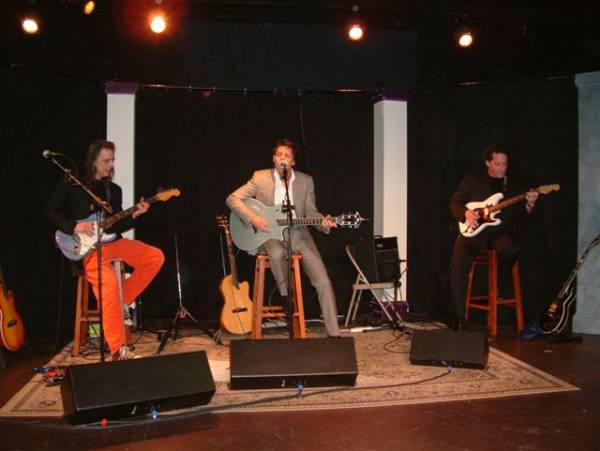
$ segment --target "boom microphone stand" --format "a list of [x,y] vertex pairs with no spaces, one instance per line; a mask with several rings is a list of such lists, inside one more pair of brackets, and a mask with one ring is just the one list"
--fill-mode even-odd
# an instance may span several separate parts
[[175,316],[166,332],[162,337],[158,348],[156,352],[157,355],[162,352],[170,335],[174,330],[173,337],[174,341],[178,338],[179,326],[179,322],[187,318],[191,319],[197,328],[213,339],[217,344],[221,344],[220,332],[214,333],[202,326],[199,322],[187,309],[183,304],[183,300],[181,278],[179,254],[178,241],[178,235],[175,231],[174,236],[175,257],[179,306]]
[[81,187],[90,197],[93,200],[96,213],[96,221],[95,225],[96,241],[95,245],[97,261],[98,283],[98,313],[100,321],[100,354],[101,362],[105,363],[104,350],[103,308],[102,275],[102,269],[101,265],[102,259],[102,233],[100,225],[101,217],[104,212],[112,215],[112,209],[109,203],[103,200],[99,197],[77,177],[71,173],[71,170],[66,168],[57,161],[55,157],[65,157],[63,154],[44,150],[42,154],[44,158],[49,159],[64,172],[65,176],[75,184]]

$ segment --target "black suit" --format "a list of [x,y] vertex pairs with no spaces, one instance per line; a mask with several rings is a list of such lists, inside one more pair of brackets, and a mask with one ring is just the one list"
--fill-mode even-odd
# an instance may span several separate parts
[[[501,295],[508,275],[517,257],[518,250],[513,238],[515,222],[528,216],[524,200],[501,211],[498,216],[502,222],[497,226],[490,226],[481,231],[478,235],[468,238],[458,234],[454,247],[451,262],[451,284],[455,316],[461,322],[465,316],[465,308],[467,281],[469,272],[474,258],[482,249],[487,248],[496,250],[499,260],[499,287]],[[485,170],[466,175],[450,200],[450,209],[456,221],[465,222],[466,203],[473,201],[481,201],[498,192],[503,192],[505,200],[523,193],[522,186],[515,180],[510,177],[497,179],[490,177]]]

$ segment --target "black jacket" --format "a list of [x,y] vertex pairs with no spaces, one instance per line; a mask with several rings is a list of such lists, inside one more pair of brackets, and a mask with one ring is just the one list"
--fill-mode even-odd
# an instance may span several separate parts
[[[54,227],[63,232],[72,235],[77,222],[89,217],[93,212],[93,201],[87,193],[80,187],[69,182],[60,182],[52,193],[46,204],[44,212],[47,219]],[[122,189],[115,183],[105,183],[101,181],[94,181],[90,186],[91,190],[99,197],[109,203],[113,210],[112,214],[122,211]],[[108,233],[115,233],[119,234],[133,227],[134,221],[130,216],[119,221],[106,231]]]
[[[483,201],[495,193],[502,192],[504,195],[504,200],[520,195],[524,192],[522,185],[515,179],[509,176],[504,179],[499,179],[493,178],[488,175],[487,170],[481,170],[476,172],[467,174],[463,179],[450,201],[450,209],[454,218],[459,222],[465,222],[465,213],[467,209],[465,205],[469,202],[478,202]],[[512,229],[516,221],[526,218],[528,215],[525,206],[526,202],[524,200],[515,204],[500,211],[498,216],[503,223],[495,229]]]

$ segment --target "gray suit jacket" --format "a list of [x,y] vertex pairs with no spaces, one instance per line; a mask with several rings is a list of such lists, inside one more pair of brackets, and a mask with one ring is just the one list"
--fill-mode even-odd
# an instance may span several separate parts
[[[275,182],[274,169],[263,169],[254,172],[251,179],[244,185],[236,190],[228,196],[226,200],[227,206],[241,218],[245,223],[250,223],[257,214],[255,211],[247,207],[242,201],[249,198],[255,198],[267,206],[273,206],[274,202]],[[297,218],[312,217],[320,217],[324,216],[317,210],[316,204],[313,178],[310,175],[294,170],[295,177],[293,185],[293,201]],[[318,225],[316,228],[324,233],[329,233],[329,229]],[[308,230],[304,230],[303,236],[310,236]]]

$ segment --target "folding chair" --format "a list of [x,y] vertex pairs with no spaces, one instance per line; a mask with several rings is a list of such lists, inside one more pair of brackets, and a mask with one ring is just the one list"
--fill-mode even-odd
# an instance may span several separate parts
[[[354,322],[357,312],[363,290],[369,290],[381,308],[382,311],[391,323],[403,324],[403,320],[395,309],[391,305],[389,301],[396,301],[395,297],[392,297],[386,290],[395,289],[397,285],[393,282],[370,283],[357,261],[354,245],[350,244],[346,246],[346,252],[357,272],[357,276],[354,284],[352,285],[353,291],[345,321],[345,327],[349,326],[348,325],[351,318]],[[387,307],[384,301],[388,301]]]

